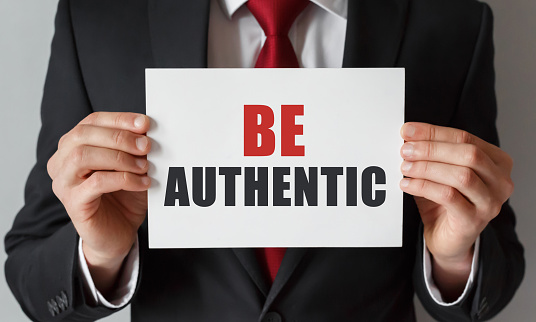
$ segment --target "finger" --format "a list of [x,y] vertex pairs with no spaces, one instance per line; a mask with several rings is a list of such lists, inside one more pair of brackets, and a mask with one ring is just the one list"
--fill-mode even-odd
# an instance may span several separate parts
[[467,144],[473,144],[477,146],[490,156],[495,163],[505,164],[506,163],[511,163],[511,158],[503,151],[498,147],[485,141],[474,135],[462,130],[448,127],[444,127],[425,123],[413,122],[409,122],[404,124],[401,130],[402,137],[407,141],[430,141]]
[[57,174],[57,165],[58,161],[57,160],[57,156],[58,152],[56,151],[48,161],[47,164],[47,171],[49,176],[53,181]]
[[402,173],[406,176],[411,178],[428,180],[437,183],[455,188],[472,203],[478,207],[483,207],[490,204],[491,194],[489,189],[481,179],[472,169],[465,167],[436,162],[422,161],[412,162],[404,161],[401,167]]
[[147,136],[131,132],[132,131],[113,128],[109,128],[91,125],[89,124],[79,124],[63,137],[59,144],[59,150],[68,150],[72,147],[86,145],[107,148],[121,151],[135,155],[146,155],[150,149],[150,141]]
[[405,142],[401,149],[401,154],[405,161],[432,161],[467,167],[473,169],[482,179],[487,184],[493,184],[498,174],[504,172],[490,159],[488,155],[475,145],[467,144],[460,144],[440,142],[424,141],[419,141],[415,142]]
[[121,151],[104,148],[88,146],[79,146],[73,149],[65,163],[63,173],[69,183],[74,183],[86,178],[90,174],[95,171],[105,170],[110,171],[131,172],[137,174],[145,174],[148,169],[148,163],[145,157],[138,157]]
[[129,191],[145,191],[149,188],[151,180],[147,175],[140,175],[128,172],[120,172],[98,171],[93,173],[90,177],[74,189],[78,190],[76,194],[82,204],[86,204],[92,202],[104,194],[122,190]]
[[149,118],[146,115],[142,114],[126,112],[96,112],[89,115],[78,124],[87,124],[97,126],[131,131],[139,134],[146,133],[150,126]]
[[475,214],[475,206],[470,203],[459,191],[452,187],[426,180],[421,179],[403,178],[400,183],[400,188],[405,192],[414,196],[422,197],[442,206],[446,208],[461,225],[477,225],[477,217],[468,214]]

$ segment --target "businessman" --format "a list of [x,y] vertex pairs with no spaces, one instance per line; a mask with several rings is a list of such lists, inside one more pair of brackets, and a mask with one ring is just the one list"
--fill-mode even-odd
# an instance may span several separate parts
[[[26,201],[6,239],[6,275],[10,287],[27,315],[37,321],[93,321],[132,303],[132,320],[140,321],[415,321],[412,300],[415,291],[432,316],[442,321],[477,321],[491,318],[508,303],[522,280],[524,269],[523,249],[516,236],[514,214],[507,201],[513,190],[511,158],[498,147],[493,61],[492,16],[488,5],[472,0],[265,0],[114,0],[60,0],[42,107],[42,127],[38,144],[38,159],[26,185]],[[150,125],[144,113],[144,69],[150,67],[331,67],[406,67],[406,123],[400,131],[405,143],[401,146],[404,200],[404,235],[402,248],[236,249],[149,250],[147,246],[146,191],[150,185],[146,157],[152,144],[145,135]]]

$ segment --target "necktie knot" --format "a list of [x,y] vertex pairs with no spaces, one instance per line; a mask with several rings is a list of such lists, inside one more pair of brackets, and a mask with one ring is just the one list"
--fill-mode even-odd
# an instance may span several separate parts
[[255,67],[282,68],[286,68],[299,67],[298,61],[289,38],[288,37],[289,30],[300,13],[307,7],[309,0],[248,0],[247,7],[256,19],[263,30],[267,38],[265,44],[260,53]]
[[246,5],[250,11],[257,20],[259,24],[264,31],[266,36],[288,36],[288,33],[297,16],[303,11],[309,2],[309,0],[249,0]]

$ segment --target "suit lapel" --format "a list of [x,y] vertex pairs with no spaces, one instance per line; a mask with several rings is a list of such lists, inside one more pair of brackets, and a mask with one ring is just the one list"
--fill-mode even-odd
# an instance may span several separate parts
[[209,10],[210,0],[197,0],[193,1],[185,0],[149,0],[148,5],[150,36],[154,59],[155,67],[160,68],[200,68],[207,67],[207,50],[208,28]]
[[266,298],[266,302],[264,303],[263,312],[261,316],[265,314],[274,300],[287,282],[306,252],[307,248],[291,248],[287,249],[273,284],[270,286],[266,273],[261,267],[257,259],[255,252],[255,248],[235,248],[233,251],[245,269],[262,293]]
[[407,19],[408,5],[409,0],[348,0],[348,12],[347,29],[343,62],[343,67],[349,68],[368,67],[391,67],[395,66],[401,43],[404,33]]
[[269,282],[256,257],[255,250],[254,248],[236,248],[232,250],[238,258],[242,265],[248,273],[261,292],[266,298],[270,289]]
[[268,311],[270,306],[281,291],[284,286],[288,281],[291,275],[294,271],[305,254],[307,250],[306,248],[288,248],[286,252],[271,288],[269,292],[261,314],[262,318]]

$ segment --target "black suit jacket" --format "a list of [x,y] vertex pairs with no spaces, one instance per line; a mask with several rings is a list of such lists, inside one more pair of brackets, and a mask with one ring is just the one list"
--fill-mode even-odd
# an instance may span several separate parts
[[[404,227],[403,248],[288,249],[274,283],[270,286],[257,263],[252,249],[233,249],[151,250],[147,248],[146,225],[140,229],[141,271],[137,292],[132,301],[132,320],[137,321],[354,321],[414,321],[413,296],[415,290],[428,310],[436,319],[447,321],[476,321],[492,317],[509,302],[522,279],[524,268],[523,250],[514,231],[515,219],[511,208],[505,203],[501,212],[481,234],[480,266],[474,286],[460,304],[449,307],[437,306],[426,290],[422,269],[422,238],[420,217],[412,197],[406,195],[404,201]],[[37,163],[31,173],[26,186],[26,201],[5,241],[8,257],[5,271],[9,285],[23,309],[32,319],[49,321],[64,320],[74,321],[93,320],[115,312],[102,306],[92,307],[85,297],[77,264],[77,234],[63,207],[51,190],[51,181],[46,171],[46,163],[56,149],[59,138],[87,115],[95,111],[145,111],[144,67],[206,67],[209,0],[60,0],[56,22],[56,30],[42,104],[42,123],[37,152]],[[425,122],[464,129],[497,145],[492,32],[492,15],[488,6],[474,0],[349,0],[344,67],[383,67],[398,66],[406,68],[406,120]]]

